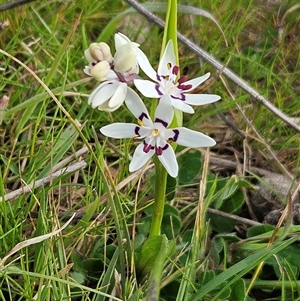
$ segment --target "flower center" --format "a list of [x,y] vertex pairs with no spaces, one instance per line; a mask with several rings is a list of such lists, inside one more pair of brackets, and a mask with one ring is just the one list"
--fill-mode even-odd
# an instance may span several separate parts
[[160,131],[159,130],[155,128],[155,129],[152,130],[151,137],[153,138],[157,137],[160,133]]

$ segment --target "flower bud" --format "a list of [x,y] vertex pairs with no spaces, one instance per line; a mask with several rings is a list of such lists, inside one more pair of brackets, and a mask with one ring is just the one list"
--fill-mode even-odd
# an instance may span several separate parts
[[88,62],[93,62],[109,61],[107,62],[112,63],[112,57],[109,45],[103,42],[99,42],[101,43],[94,43],[90,44],[89,48],[84,51],[85,58],[86,58]]
[[130,73],[130,74],[134,73],[138,73],[139,69],[138,67],[136,47],[136,43],[134,43],[130,42],[123,45],[117,50],[114,59],[114,69],[116,72],[125,73]]
[[111,68],[109,62],[105,60],[97,63],[96,65],[92,66],[89,67],[89,71],[90,75],[94,77],[96,80],[101,81],[105,81]]

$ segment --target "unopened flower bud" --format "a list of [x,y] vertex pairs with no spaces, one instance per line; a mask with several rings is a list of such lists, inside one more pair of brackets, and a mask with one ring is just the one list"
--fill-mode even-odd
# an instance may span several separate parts
[[137,60],[137,54],[135,49],[137,44],[135,43],[130,42],[123,45],[117,50],[114,59],[114,69],[116,72],[125,73],[138,73],[139,70]]
[[104,60],[91,67],[89,67],[89,72],[96,80],[101,81],[105,81],[111,68],[109,62],[105,60]]
[[112,63],[113,58],[112,57],[109,45],[103,42],[99,42],[101,43],[94,43],[90,44],[89,48],[84,51],[85,58],[86,58],[88,62],[93,62],[109,61],[107,62]]

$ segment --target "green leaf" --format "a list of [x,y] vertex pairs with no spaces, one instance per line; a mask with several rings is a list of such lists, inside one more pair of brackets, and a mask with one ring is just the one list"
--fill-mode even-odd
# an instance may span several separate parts
[[179,169],[178,179],[181,184],[187,184],[191,182],[197,177],[201,170],[202,169],[201,152],[196,150],[189,150],[189,151],[178,157],[178,161]]
[[[221,211],[233,214],[238,214],[240,211],[240,209],[244,202],[244,195],[242,191],[238,190],[229,199],[225,199],[218,209]],[[219,233],[229,232],[232,230],[236,223],[234,220],[224,217],[209,213],[207,213],[207,217],[210,218],[210,224],[213,229]]]
[[[112,282],[112,277],[113,279],[114,275],[115,268],[119,258],[119,248],[116,248],[114,253],[107,268],[103,279],[101,283],[102,291],[106,292],[104,293],[109,293],[111,289],[112,288],[108,285]],[[108,299],[106,297],[102,295],[98,295],[95,301],[103,301]]]
[[157,255],[156,255],[154,264],[152,265],[151,274],[148,287],[148,291],[146,300],[157,301],[159,300],[160,291],[161,279],[164,266],[166,262],[166,260],[169,255],[173,250],[175,246],[175,242],[173,241],[168,241],[165,235],[162,235],[158,236],[153,236],[150,238],[156,238],[160,240],[157,251]]
[[[147,274],[149,274],[156,265],[164,265],[164,262],[159,262],[158,259],[158,255],[162,248],[169,248],[166,243],[167,239],[165,235],[156,235],[149,238],[142,247],[140,255],[138,259],[137,266],[137,275],[139,279],[143,279]],[[167,249],[168,253],[172,250]]]
[[244,301],[246,296],[246,290],[245,283],[243,279],[238,279],[233,285],[231,288],[231,292],[229,300],[234,301]]
[[248,228],[247,234],[247,238],[255,237],[255,236],[266,233],[267,232],[271,231],[275,229],[275,227],[270,225],[264,224],[262,225],[254,226],[249,229]]
[[[299,238],[297,236],[282,242],[276,243],[273,246],[262,249],[247,257],[218,275],[212,280],[203,286],[194,294],[187,301],[199,301],[217,287],[221,284],[229,281],[228,284],[233,283],[239,279],[244,275],[254,268],[261,262],[266,260],[266,259],[282,250],[291,244]],[[220,295],[226,288],[227,290],[227,285],[220,290]],[[217,295],[213,300],[220,300]]]
[[168,175],[167,180],[166,193],[166,197],[167,201],[171,201],[175,198],[177,182],[177,179],[172,177]]

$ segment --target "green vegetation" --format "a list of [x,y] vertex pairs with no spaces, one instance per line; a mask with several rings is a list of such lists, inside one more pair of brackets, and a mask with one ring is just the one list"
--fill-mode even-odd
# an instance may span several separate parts
[[[91,108],[87,102],[88,96],[98,83],[84,74],[82,70],[86,64],[83,53],[90,43],[104,41],[113,46],[113,34],[119,31],[140,44],[153,66],[158,65],[164,31],[128,6],[124,0],[35,1],[0,13],[0,101],[5,94],[10,98],[7,108],[0,104],[0,300],[150,300],[152,285],[160,278],[160,300],[174,301],[221,300],[300,300],[300,249],[299,245],[300,223],[298,183],[300,161],[299,132],[240,88],[223,74],[217,76],[217,70],[182,44],[178,43],[181,72],[191,78],[210,72],[215,81],[201,89],[223,97],[218,103],[195,108],[195,115],[184,115],[183,125],[202,132],[216,139],[217,145],[209,150],[193,150],[177,147],[179,174],[177,179],[167,178],[167,194],[162,223],[161,235],[148,239],[153,208],[155,175],[151,166],[143,173],[127,171],[135,145],[130,139],[118,140],[103,137],[98,129],[111,122],[133,122],[134,118],[124,105],[112,114]],[[281,1],[212,0],[208,1],[179,1],[179,3],[203,9],[213,15],[224,32],[209,18],[194,15],[178,7],[178,31],[224,64],[287,116],[289,121],[299,125],[300,63],[299,0]],[[148,3],[145,7],[164,19],[166,10]],[[61,232],[57,230],[69,222]]]

